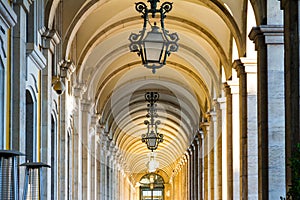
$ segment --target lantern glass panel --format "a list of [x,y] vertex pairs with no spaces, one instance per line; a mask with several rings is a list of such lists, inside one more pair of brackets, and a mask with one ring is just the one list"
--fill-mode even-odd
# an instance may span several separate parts
[[151,133],[149,135],[148,142],[148,146],[153,147],[157,146],[156,145],[156,136],[154,132],[152,130]]
[[144,40],[144,44],[145,58],[147,62],[160,62],[161,58],[164,48],[165,42],[161,32],[158,32],[159,28],[157,27],[153,27],[151,31],[152,32],[149,32]]

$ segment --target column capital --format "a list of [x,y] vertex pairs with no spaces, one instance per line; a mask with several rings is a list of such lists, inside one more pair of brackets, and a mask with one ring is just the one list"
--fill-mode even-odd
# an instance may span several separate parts
[[197,143],[196,138],[191,144],[191,150],[194,152],[196,149]]
[[220,102],[219,104],[218,99],[214,99],[213,102],[213,111],[211,111],[210,115],[211,113],[211,115],[216,113],[220,108]]
[[236,81],[227,81],[227,84],[230,86],[231,90],[231,94],[239,94],[239,83]]
[[204,137],[204,132],[201,126],[199,130],[198,131],[198,132],[197,136],[198,134],[198,139],[199,141],[203,139]]
[[269,44],[284,44],[284,29],[283,25],[261,25],[257,27],[253,27],[249,34],[249,38],[255,43],[255,45],[256,51],[260,45]]
[[188,147],[187,152],[189,156],[192,156],[193,152],[193,149],[192,144]]
[[210,122],[211,118],[211,116],[210,112],[206,112],[205,114],[204,112],[204,122]]
[[239,79],[241,75],[245,74],[245,67],[241,60],[239,59],[235,60],[234,61],[232,64],[232,68],[236,70],[237,74],[237,76]]
[[53,53],[54,51],[54,47],[60,43],[61,42],[61,38],[59,34],[55,29],[51,29],[51,30],[45,27],[44,26],[41,30],[41,34],[43,39],[43,48],[48,49]]
[[84,94],[87,89],[87,85],[84,83],[80,83],[76,84],[76,85],[72,87],[72,92],[75,98],[82,99],[83,94]]
[[226,108],[226,97],[221,97],[223,98],[218,98],[218,101],[220,105],[220,110],[225,110]]
[[67,78],[69,80],[71,75],[75,70],[76,68],[73,62],[69,60],[63,60],[58,63],[60,68],[60,77],[65,78]]
[[257,72],[257,59],[253,59],[244,57],[242,58],[240,58],[240,59],[243,64],[245,68],[245,73],[250,74],[256,74]]
[[94,104],[93,102],[89,100],[83,100],[85,99],[81,100],[80,104],[81,110],[82,111],[87,112],[91,112],[92,108],[93,108]]
[[91,119],[91,126],[96,128],[95,130],[96,130],[97,133],[97,128],[96,126],[98,125],[99,120],[101,117],[101,115],[99,114],[92,114]]
[[204,122],[200,124],[200,126],[203,131],[203,133],[207,134],[209,130],[210,123],[208,122]]
[[229,86],[227,82],[226,82],[224,83],[223,84],[223,88],[225,95],[225,96],[230,95],[231,95],[231,91],[230,84]]
[[101,124],[97,123],[96,126],[96,132],[100,134],[101,136],[104,132],[104,130],[105,126]]

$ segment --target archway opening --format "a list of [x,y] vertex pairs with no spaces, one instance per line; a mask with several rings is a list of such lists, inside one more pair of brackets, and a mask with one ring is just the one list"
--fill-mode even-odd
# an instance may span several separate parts
[[140,180],[140,199],[143,200],[164,200],[164,179],[159,175],[154,173],[150,173],[143,176]]

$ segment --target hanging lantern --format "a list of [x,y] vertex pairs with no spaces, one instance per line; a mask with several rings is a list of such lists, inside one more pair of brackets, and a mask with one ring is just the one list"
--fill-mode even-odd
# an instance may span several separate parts
[[[179,39],[177,33],[169,33],[169,31],[164,28],[164,19],[167,13],[172,10],[172,3],[168,2],[163,3],[159,9],[157,9],[157,3],[160,0],[148,0],[152,6],[149,10],[143,2],[136,3],[136,10],[141,13],[144,20],[144,25],[142,30],[138,34],[132,33],[129,37],[129,41],[131,42],[129,47],[131,52],[136,52],[141,58],[143,65],[147,68],[152,69],[152,72],[155,73],[157,69],[161,67],[166,64],[166,59],[172,52],[176,52],[178,49],[178,45],[177,43]],[[149,21],[148,14],[152,14],[153,19],[156,13],[160,13],[161,28],[159,28],[155,22],[153,26],[151,24],[151,30],[147,32],[147,24]]]

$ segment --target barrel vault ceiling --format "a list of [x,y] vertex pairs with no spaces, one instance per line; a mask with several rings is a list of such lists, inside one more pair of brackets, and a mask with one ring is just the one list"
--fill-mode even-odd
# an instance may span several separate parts
[[[221,76],[222,68],[225,74],[225,78],[230,79],[231,71],[232,52],[235,48],[240,56],[245,55],[246,26],[246,18],[247,0],[173,0],[173,10],[166,16],[165,27],[172,32],[177,32],[180,39],[178,52],[173,54],[168,58],[166,66],[158,70],[155,74],[141,65],[140,59],[136,54],[129,51],[129,35],[142,29],[143,22],[139,13],[135,11],[135,0],[63,0],[63,22],[62,29],[63,53],[66,59],[74,62],[76,69],[74,82],[79,84],[83,83],[88,87],[83,97],[95,102],[95,112],[101,115],[100,122],[104,125],[107,132],[123,154],[127,172],[133,174],[143,173],[147,171],[146,163],[148,159],[147,155],[149,151],[141,140],[141,135],[146,132],[145,117],[147,110],[144,94],[148,91],[156,91],[161,95],[158,104],[158,114],[162,123],[159,127],[159,132],[164,134],[164,140],[156,151],[161,170],[170,178],[178,161],[187,149],[199,127],[199,123],[211,106],[214,98],[219,97],[222,91]],[[59,1],[53,0],[51,5],[53,10]],[[50,13],[50,18],[56,15]],[[150,19],[152,24],[156,19]]]

